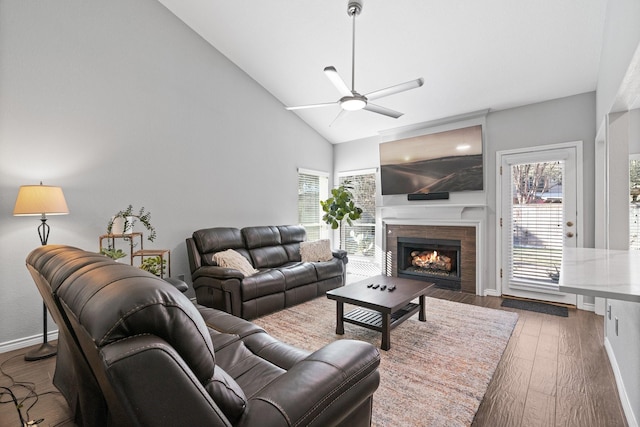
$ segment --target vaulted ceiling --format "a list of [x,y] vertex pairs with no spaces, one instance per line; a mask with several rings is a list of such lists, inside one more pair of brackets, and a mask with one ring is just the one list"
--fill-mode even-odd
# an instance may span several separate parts
[[[395,119],[364,110],[349,113],[332,124],[340,110],[338,105],[314,109],[291,111],[333,144],[373,136],[379,132],[486,109],[497,110],[593,91],[596,87],[607,0],[532,0],[525,2],[509,0],[364,0],[363,10],[356,20],[355,89],[362,94],[421,77],[426,81],[422,87],[375,100],[375,103],[405,113],[402,117]],[[322,71],[326,66],[333,65],[347,84],[351,86],[352,19],[347,15],[347,0],[158,0],[165,6],[286,106],[302,105],[337,101],[341,97]]]

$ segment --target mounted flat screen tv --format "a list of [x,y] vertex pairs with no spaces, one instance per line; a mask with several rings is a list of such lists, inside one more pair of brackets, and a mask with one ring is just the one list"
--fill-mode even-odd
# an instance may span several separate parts
[[379,144],[382,195],[410,194],[419,193],[476,191],[483,190],[483,149],[481,125],[469,127],[388,142]]

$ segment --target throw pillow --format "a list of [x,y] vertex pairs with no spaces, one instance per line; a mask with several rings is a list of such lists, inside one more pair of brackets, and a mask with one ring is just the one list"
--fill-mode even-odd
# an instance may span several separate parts
[[233,249],[229,249],[224,251],[218,252],[213,255],[213,259],[217,265],[223,267],[232,268],[238,270],[246,276],[250,276],[258,272],[258,270],[254,269],[247,259],[239,253]]
[[302,262],[315,262],[330,261],[333,257],[332,252],[330,246],[330,241],[327,239],[325,239],[309,242],[300,242],[300,250],[301,258]]

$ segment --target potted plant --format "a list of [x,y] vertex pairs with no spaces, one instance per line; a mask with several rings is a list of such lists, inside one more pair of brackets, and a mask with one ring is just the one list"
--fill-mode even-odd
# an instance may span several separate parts
[[121,249],[117,249],[109,247],[107,248],[101,248],[101,249],[100,253],[106,256],[115,260],[117,260],[126,256],[127,254],[123,251]]
[[320,201],[321,207],[325,213],[322,218],[324,222],[331,226],[332,229],[340,229],[344,220],[351,226],[353,225],[353,221],[359,219],[363,211],[361,208],[356,206],[353,200],[354,197],[351,191],[353,188],[348,181],[331,190],[331,197],[324,201]]
[[140,266],[141,269],[149,272],[161,278],[164,274],[166,266],[166,260],[161,258],[159,255],[155,257],[151,257],[145,258],[142,262]]
[[[153,241],[156,237],[156,233],[155,229],[150,222],[151,218],[150,212],[145,212],[145,208],[143,206],[136,215],[131,204],[124,210],[122,210],[115,214],[109,221],[107,227],[107,234],[127,234],[131,233],[136,222],[138,221],[145,226],[149,233],[147,237],[148,241]],[[114,233],[114,222],[116,222],[119,221],[123,223],[122,229],[122,233]]]

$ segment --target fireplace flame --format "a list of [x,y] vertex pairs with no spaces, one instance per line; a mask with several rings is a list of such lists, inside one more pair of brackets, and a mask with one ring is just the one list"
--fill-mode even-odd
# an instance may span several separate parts
[[451,271],[452,267],[451,258],[447,257],[448,256],[439,255],[437,251],[415,251],[411,253],[411,265],[418,267],[432,269],[436,270]]

